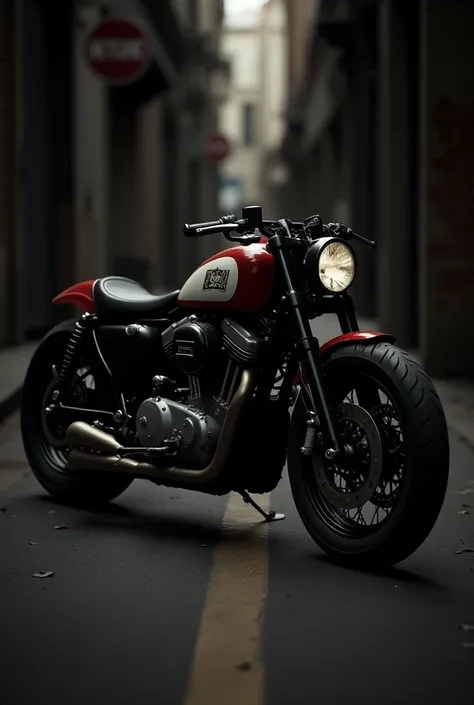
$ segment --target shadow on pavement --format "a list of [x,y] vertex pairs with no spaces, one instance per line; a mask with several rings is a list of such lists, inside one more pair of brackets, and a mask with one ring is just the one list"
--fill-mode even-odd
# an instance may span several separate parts
[[421,575],[402,568],[393,567],[383,570],[358,569],[342,567],[329,557],[323,554],[319,554],[312,557],[318,562],[330,566],[335,570],[351,575],[364,575],[376,577],[383,577],[395,581],[399,584],[421,588],[425,590],[433,591],[446,594],[446,588],[433,579]]
[[[255,522],[231,525],[223,534],[222,527],[223,505],[216,500],[216,504],[209,516],[190,510],[188,506],[183,509],[178,498],[163,497],[161,502],[153,505],[153,509],[133,507],[113,503],[99,507],[87,508],[64,504],[46,495],[31,495],[15,502],[15,510],[18,515],[22,510],[26,513],[33,511],[42,505],[46,508],[57,508],[57,511],[74,512],[69,521],[70,531],[89,532],[125,532],[129,535],[141,534],[148,539],[164,540],[174,543],[178,540],[200,544],[215,545],[219,540],[227,544],[243,542],[248,538],[253,539],[256,534],[255,530],[263,523],[256,514]],[[173,515],[172,505],[176,505],[176,511]],[[166,504],[165,514],[160,514],[164,508]]]
[[[248,540],[260,540],[256,530],[262,523],[256,515],[255,522],[238,524],[226,528],[224,534],[222,530],[223,503],[218,500],[209,512],[209,503],[190,507],[187,500],[180,497],[164,497],[150,507],[150,503],[145,501],[143,508],[126,506],[118,503],[112,503],[99,508],[88,509],[68,506],[58,502],[47,495],[34,494],[15,501],[14,511],[18,514],[34,514],[40,507],[56,509],[70,529],[69,538],[76,532],[85,537],[92,532],[97,535],[104,534],[120,534],[168,543],[182,542],[213,548],[218,542],[229,545],[243,543]],[[315,568],[314,577],[320,580],[328,579],[343,583],[351,579],[357,582],[367,577],[369,585],[373,582],[371,578],[383,578],[424,592],[448,597],[449,589],[435,580],[403,568],[394,567],[384,571],[357,570],[341,566],[322,553],[300,554],[302,560],[298,560],[291,550],[287,552],[285,546],[291,538],[283,532],[271,533],[271,545],[278,550],[278,571],[285,571],[285,563],[289,572],[298,574],[300,570],[304,579],[313,579],[311,565]]]

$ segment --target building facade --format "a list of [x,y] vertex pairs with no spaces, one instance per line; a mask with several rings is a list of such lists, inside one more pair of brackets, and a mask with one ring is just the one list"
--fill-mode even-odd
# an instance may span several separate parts
[[[190,145],[199,141],[206,132],[215,129],[217,109],[212,90],[213,77],[220,69],[218,39],[223,15],[222,0],[79,0],[50,3],[45,0],[4,0],[0,14],[0,345],[12,345],[45,332],[63,312],[55,311],[50,302],[56,292],[78,280],[118,273],[135,278],[152,289],[176,287],[182,277],[196,265],[201,253],[195,248],[183,249],[182,224],[192,216],[217,210],[217,168],[205,162],[202,150],[193,155]],[[103,74],[94,69],[90,36],[102,23],[116,20],[135,25],[140,31],[140,46],[150,59],[132,81],[115,81],[103,73],[115,70],[102,53]],[[197,109],[192,71],[202,63],[201,101]],[[117,37],[106,37],[114,40],[93,51],[105,51]],[[196,196],[195,183],[201,188]]]
[[468,195],[474,108],[472,99],[474,79],[473,58],[474,5],[470,1],[416,0],[287,0],[290,37],[288,57],[290,85],[296,86],[289,104],[282,153],[291,175],[287,194],[289,203],[305,216],[318,210],[325,220],[349,222],[353,228],[378,242],[376,254],[358,247],[359,272],[354,294],[360,313],[378,318],[381,327],[394,333],[403,347],[418,348],[428,373],[440,376],[474,376],[474,333],[470,324],[474,293],[473,281],[474,257],[470,235],[472,200]]
[[230,141],[231,151],[221,168],[222,191],[221,212],[238,212],[243,204],[261,204],[268,216],[275,211],[278,185],[280,184],[282,167],[279,152],[284,126],[282,107],[286,99],[286,17],[284,0],[270,0],[256,11],[228,16],[222,35],[221,52],[230,64],[231,70],[227,101],[220,111],[220,128]]

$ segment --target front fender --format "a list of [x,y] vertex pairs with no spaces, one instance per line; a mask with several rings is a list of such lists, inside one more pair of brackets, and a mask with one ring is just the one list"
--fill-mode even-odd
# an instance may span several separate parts
[[[355,331],[349,333],[343,334],[329,340],[320,347],[319,354],[323,361],[326,358],[336,349],[343,346],[348,343],[353,343],[372,344],[375,342],[387,342],[392,343],[396,340],[393,335],[381,332],[369,331]],[[299,385],[301,381],[299,370],[294,379],[294,384]],[[305,374],[303,370],[303,381],[306,382]]]

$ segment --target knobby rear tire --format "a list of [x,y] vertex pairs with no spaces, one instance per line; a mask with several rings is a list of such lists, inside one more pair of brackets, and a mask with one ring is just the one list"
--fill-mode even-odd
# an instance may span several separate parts
[[302,455],[301,451],[306,431],[306,412],[300,396],[292,417],[288,453],[288,466],[290,485],[298,513],[312,538],[326,553],[338,562],[352,567],[380,569],[399,563],[416,551],[429,535],[438,517],[445,497],[449,473],[449,438],[444,412],[439,398],[432,382],[417,362],[406,352],[390,344],[380,342],[375,344],[350,344],[335,350],[324,362],[325,375],[331,389],[335,389],[345,376],[358,375],[369,375],[386,388],[399,411],[404,437],[406,460],[403,482],[394,508],[377,530],[366,536],[353,538],[342,535],[329,526],[318,512],[312,499],[308,482],[312,469],[312,459]]
[[65,466],[62,470],[59,463],[55,463],[46,441],[41,419],[44,412],[42,405],[48,386],[53,380],[52,367],[55,363],[60,367],[66,346],[74,329],[74,320],[61,323],[51,330],[41,342],[32,359],[24,380],[21,410],[21,426],[22,438],[26,455],[33,473],[40,484],[49,494],[62,503],[74,505],[93,506],[104,504],[116,498],[128,488],[134,478],[119,474],[70,471]]

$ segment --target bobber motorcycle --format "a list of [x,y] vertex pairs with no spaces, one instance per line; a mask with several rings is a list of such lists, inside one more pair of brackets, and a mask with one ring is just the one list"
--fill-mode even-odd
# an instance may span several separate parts
[[[360,330],[349,290],[356,276],[356,256],[350,240],[376,246],[342,224],[324,224],[318,215],[301,222],[263,220],[260,206],[248,206],[239,219],[231,214],[212,222],[183,226],[186,238],[223,233],[233,246],[211,257],[194,271],[181,289],[156,297],[132,279],[114,276],[79,283],[56,296],[54,304],[77,304],[83,314],[53,327],[36,350],[24,382],[21,421],[24,447],[33,472],[45,490],[66,503],[90,504],[113,500],[136,478],[145,478],[157,484],[220,495],[236,491],[270,521],[285,515],[263,511],[251,494],[269,493],[278,485],[286,464],[296,509],[313,540],[334,559],[353,567],[380,567],[395,564],[413,553],[426,540],[442,508],[449,471],[449,441],[444,413],[434,386],[417,362],[395,345],[391,334]],[[337,315],[342,334],[320,346],[309,322],[328,312]]]

